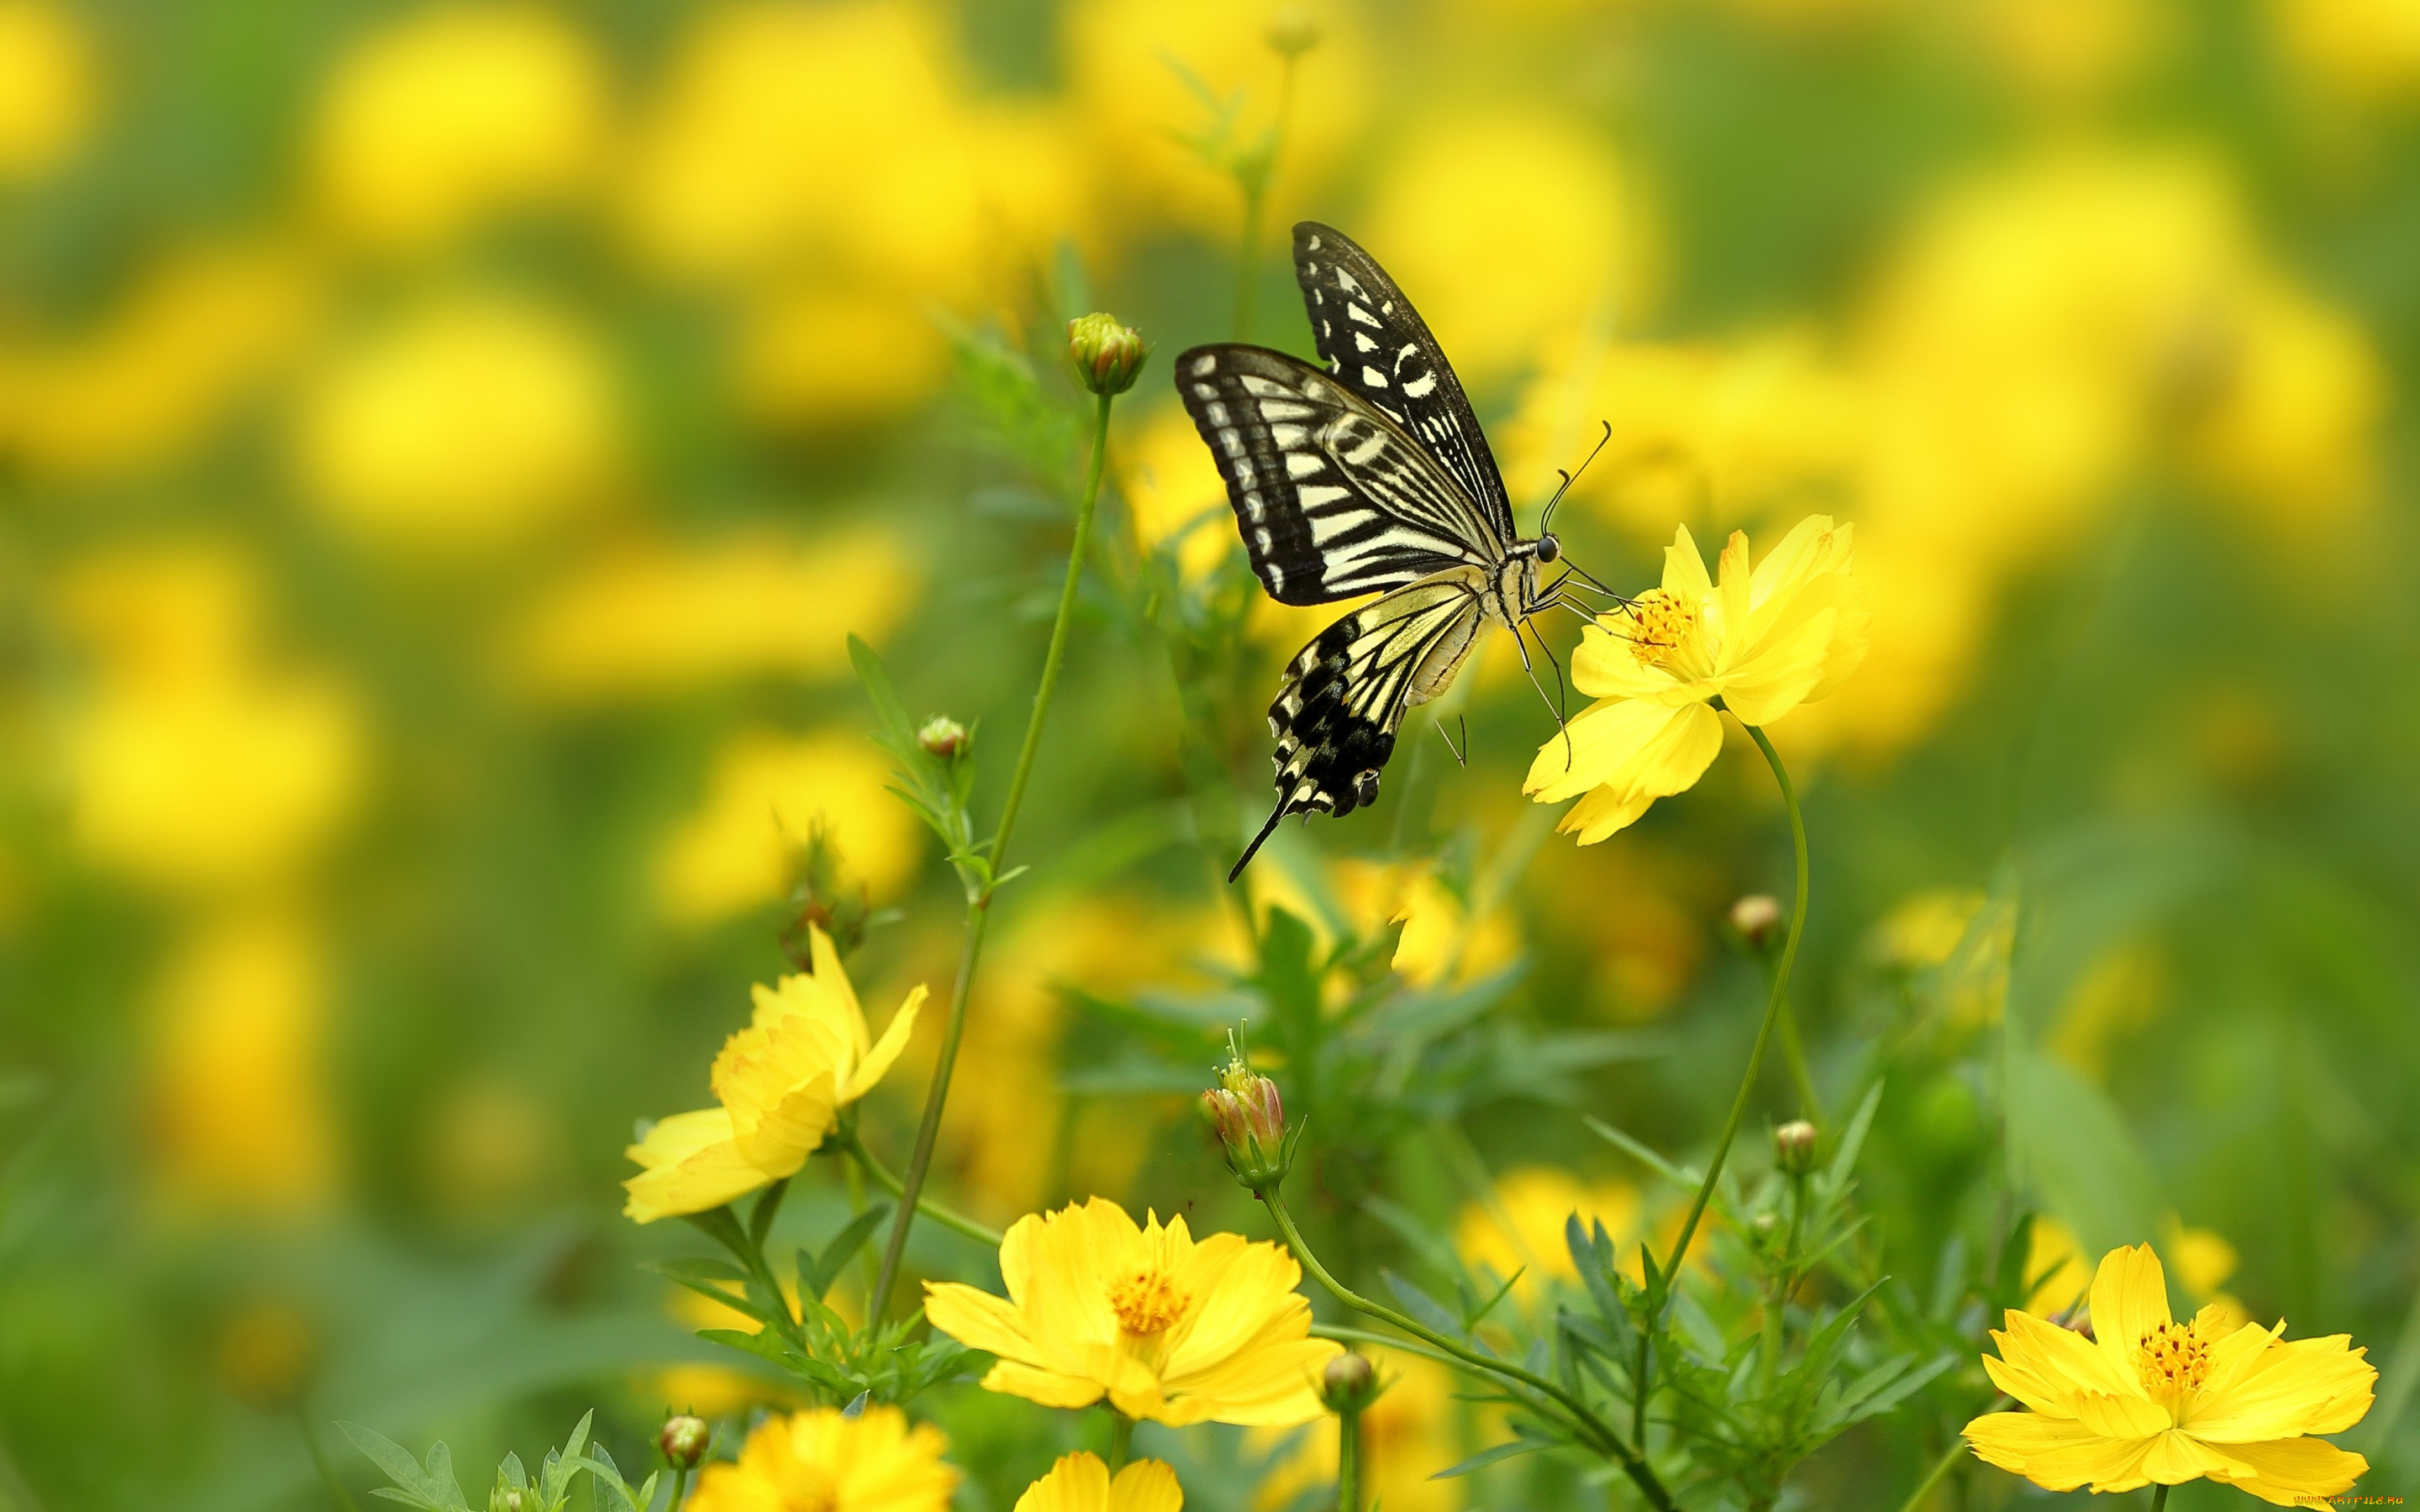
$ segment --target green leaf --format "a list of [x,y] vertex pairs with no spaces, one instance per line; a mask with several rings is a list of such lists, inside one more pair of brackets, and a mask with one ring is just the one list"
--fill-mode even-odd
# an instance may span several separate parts
[[799,1281],[801,1293],[821,1302],[846,1266],[892,1210],[890,1203],[875,1203],[857,1215],[829,1242],[820,1257],[811,1257],[803,1247],[799,1253]]
[[2009,1166],[2020,1185],[2070,1224],[2088,1256],[2139,1242],[2154,1231],[2164,1207],[2156,1175],[2116,1106],[2105,1093],[2061,1062],[2026,1049],[2011,1047],[2005,1080]]
[[1685,1191],[1694,1193],[1702,1181],[1700,1174],[1674,1166],[1661,1155],[1622,1131],[1590,1115],[1584,1115],[1582,1120],[1592,1132],[1633,1156],[1657,1174]]
[[1451,1466],[1435,1473],[1429,1478],[1433,1480],[1444,1480],[1467,1475],[1494,1464],[1518,1457],[1540,1452],[1555,1446],[1545,1440],[1522,1438],[1485,1449]]
[[335,1426],[360,1453],[367,1458],[397,1486],[412,1491],[420,1491],[426,1484],[419,1461],[400,1445],[366,1427],[348,1421],[339,1421]]

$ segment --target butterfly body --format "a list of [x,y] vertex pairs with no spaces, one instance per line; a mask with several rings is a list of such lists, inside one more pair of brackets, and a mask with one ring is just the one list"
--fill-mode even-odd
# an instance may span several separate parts
[[1238,875],[1280,819],[1292,812],[1342,814],[1373,802],[1404,711],[1442,695],[1489,630],[1514,630],[1558,599],[1559,583],[1542,583],[1540,568],[1558,560],[1560,545],[1550,532],[1525,539],[1515,530],[1500,475],[1456,377],[1412,305],[1369,255],[1333,229],[1309,222],[1295,228],[1295,267],[1325,369],[1268,347],[1225,343],[1188,349],[1173,364],[1178,392],[1218,466],[1254,572],[1274,600],[1297,607],[1380,594],[1337,620],[1291,659],[1269,712],[1278,806],[1230,877]]

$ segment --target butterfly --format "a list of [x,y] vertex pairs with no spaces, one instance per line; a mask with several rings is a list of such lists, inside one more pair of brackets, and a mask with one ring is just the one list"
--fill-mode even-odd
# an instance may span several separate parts
[[1290,660],[1269,715],[1278,804],[1229,875],[1234,881],[1285,816],[1316,811],[1339,817],[1373,803],[1405,711],[1443,694],[1488,630],[1512,629],[1528,667],[1527,622],[1595,580],[1571,567],[1542,585],[1542,570],[1562,555],[1548,508],[1537,537],[1520,537],[1496,462],[1460,382],[1421,316],[1373,257],[1333,227],[1307,221],[1294,227],[1295,267],[1324,369],[1280,351],[1246,344],[1211,344],[1185,350],[1172,366],[1180,396],[1220,471],[1254,574],[1276,601],[1299,607],[1380,594],[1331,624]]

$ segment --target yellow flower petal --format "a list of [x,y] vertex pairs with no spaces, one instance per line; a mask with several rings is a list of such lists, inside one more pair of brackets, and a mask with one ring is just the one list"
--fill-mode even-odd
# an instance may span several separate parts
[[1107,1512],[1181,1512],[1183,1496],[1173,1467],[1160,1460],[1137,1460],[1120,1471],[1109,1488]]
[[928,995],[926,986],[921,983],[912,988],[881,1037],[865,1054],[841,1089],[839,1101],[844,1103],[856,1101],[876,1086],[908,1045],[920,1009]]
[[626,1215],[642,1225],[664,1217],[707,1211],[767,1183],[774,1178],[744,1158],[736,1142],[728,1112],[718,1107],[680,1114],[655,1122],[641,1143],[627,1148],[627,1156],[645,1168],[641,1175],[626,1180]]
[[2156,1327],[2172,1321],[2163,1268],[2149,1243],[2112,1250],[2100,1263],[2090,1293],[2090,1316],[2097,1344],[2121,1379],[2133,1383],[2137,1381],[2136,1352],[2141,1340]]
[[2088,1391],[2077,1393],[2073,1399],[2074,1416],[2082,1425],[2104,1438],[2132,1441],[2163,1434],[2174,1426],[2169,1412],[2158,1404],[2138,1394],[2113,1395]]
[[2230,1484],[2275,1505],[2310,1505],[2318,1499],[2336,1495],[2350,1489],[2369,1466],[2365,1458],[2315,1438],[2295,1438],[2268,1443],[2229,1444],[2226,1454],[2253,1471],[2252,1478],[2236,1478]]
[[710,1070],[710,1082],[717,1097],[730,1113],[734,1134],[746,1158],[777,1177],[795,1173],[834,1123],[836,1068],[845,1052],[836,1028],[803,1013],[776,1016],[765,1026],[752,1026],[730,1037]]
[[2193,1402],[2188,1427],[2196,1437],[2217,1443],[2248,1443],[2288,1438],[2305,1433],[2342,1431],[2366,1412],[2378,1375],[2360,1350],[2348,1350],[2349,1335],[2271,1343],[2217,1390],[2206,1390]]
[[1676,528],[1674,540],[1667,549],[1661,586],[1668,592],[1685,596],[1692,602],[1713,597],[1715,586],[1707,573],[1701,555],[1686,525]]
[[1559,736],[1542,747],[1531,767],[1526,788],[1544,803],[1587,792],[1589,795],[1561,820],[1560,829],[1580,834],[1580,843],[1595,843],[1635,821],[1655,798],[1684,791],[1696,782],[1721,748],[1721,721],[1710,707],[1694,703],[1676,708],[1640,701],[1598,703],[1571,721],[1569,750]]
[[2075,1415],[2064,1403],[2077,1391],[2120,1395],[2138,1390],[2138,1382],[2131,1372],[2121,1374],[2094,1344],[2080,1334],[2022,1312],[2011,1310],[2007,1314],[2008,1332],[1993,1335],[2005,1362],[2040,1381],[2043,1395],[2061,1401],[2059,1415]]
[[[1977,1417],[1962,1430],[1978,1458],[1998,1468],[2021,1474],[2050,1490],[2069,1490],[2093,1478],[2094,1461],[2080,1458],[2106,1450],[2110,1443],[2075,1421],[2043,1417],[2030,1412],[1995,1412]],[[2038,1468],[2055,1458],[2056,1469]]]

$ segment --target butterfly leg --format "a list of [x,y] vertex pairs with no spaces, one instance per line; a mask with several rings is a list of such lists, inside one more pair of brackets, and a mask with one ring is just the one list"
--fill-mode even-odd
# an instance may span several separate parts
[[1466,716],[1458,717],[1463,738],[1461,748],[1456,748],[1452,736],[1445,734],[1441,722],[1435,724],[1441,737],[1446,741],[1459,766],[1467,769],[1468,739],[1466,726]]
[[1290,796],[1281,795],[1278,803],[1266,821],[1231,871],[1228,880],[1232,886],[1269,838],[1287,812],[1291,800]]
[[[1567,747],[1567,766],[1575,760],[1567,721],[1561,709],[1545,694],[1543,685],[1537,678],[1523,630],[1528,626],[1526,618],[1514,626],[1515,643],[1524,664],[1525,670],[1535,689],[1556,717]],[[1530,632],[1538,635],[1540,646],[1556,668],[1559,683],[1562,680],[1560,665],[1546,646],[1542,630]]]

